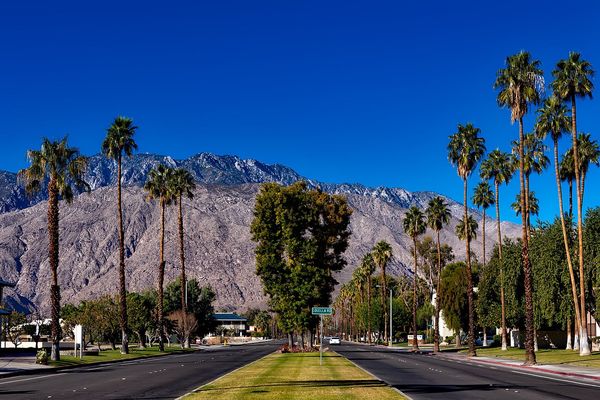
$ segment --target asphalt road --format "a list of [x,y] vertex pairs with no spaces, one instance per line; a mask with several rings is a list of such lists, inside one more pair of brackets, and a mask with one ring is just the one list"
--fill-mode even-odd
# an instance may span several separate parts
[[15,399],[132,399],[174,399],[226,373],[262,357],[274,351],[280,343],[275,341],[265,343],[217,348],[186,354],[179,354],[156,358],[135,360],[119,363],[93,366],[27,376],[8,377],[0,380],[0,399]]
[[466,360],[459,362],[430,355],[417,354],[406,351],[391,350],[344,343],[339,346],[329,346],[334,350],[346,357],[381,380],[398,389],[413,399],[512,399],[516,400],[549,399],[600,399],[600,382],[583,381],[561,376],[549,376],[545,374],[470,362]]

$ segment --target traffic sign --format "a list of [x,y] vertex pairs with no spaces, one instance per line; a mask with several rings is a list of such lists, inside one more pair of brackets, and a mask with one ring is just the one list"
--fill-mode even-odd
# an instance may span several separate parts
[[333,313],[332,307],[312,307],[312,315],[332,315]]

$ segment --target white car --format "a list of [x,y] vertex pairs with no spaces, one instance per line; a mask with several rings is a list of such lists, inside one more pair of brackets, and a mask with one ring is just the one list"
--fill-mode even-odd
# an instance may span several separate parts
[[329,344],[332,345],[336,344],[339,345],[341,344],[341,341],[339,337],[331,337],[329,340]]

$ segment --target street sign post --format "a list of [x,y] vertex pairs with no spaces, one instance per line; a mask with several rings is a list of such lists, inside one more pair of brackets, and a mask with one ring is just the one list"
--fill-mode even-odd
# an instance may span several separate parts
[[320,317],[320,364],[322,367],[323,349],[323,316],[326,315],[332,315],[333,311],[332,307],[312,307],[312,315],[319,315]]

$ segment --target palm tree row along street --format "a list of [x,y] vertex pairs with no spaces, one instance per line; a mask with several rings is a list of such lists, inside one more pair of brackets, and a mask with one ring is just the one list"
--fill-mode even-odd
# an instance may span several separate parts
[[[587,280],[596,275],[598,266],[586,256],[585,251],[592,251],[592,259],[597,250],[584,246],[586,231],[592,232],[592,228],[585,228],[583,203],[586,176],[592,164],[600,165],[600,147],[591,135],[577,131],[577,100],[592,97],[594,72],[591,65],[578,53],[572,52],[564,59],[558,61],[552,73],[554,79],[548,86],[544,80],[540,62],[527,52],[523,51],[506,58],[505,66],[497,71],[494,87],[499,107],[510,110],[510,122],[517,125],[516,139],[505,138],[511,149],[509,153],[497,148],[487,154],[483,131],[471,123],[458,124],[455,133],[450,135],[447,147],[448,160],[454,166],[463,186],[463,216],[456,226],[456,236],[466,244],[463,281],[466,298],[464,313],[455,317],[465,319],[469,357],[477,355],[475,329],[483,329],[483,342],[486,347],[486,326],[499,328],[500,347],[504,352],[509,348],[506,302],[507,283],[503,247],[513,242],[503,236],[501,227],[500,187],[509,184],[518,172],[519,192],[511,208],[521,217],[521,236],[518,241],[524,298],[523,302],[525,365],[536,365],[537,338],[535,316],[536,303],[530,245],[533,236],[542,234],[544,226],[533,227],[530,216],[539,214],[539,203],[530,184],[531,173],[541,174],[550,164],[545,139],[549,137],[552,143],[552,157],[558,199],[557,211],[562,237],[563,249],[560,262],[568,273],[570,307],[571,313],[566,322],[567,338],[566,348],[576,350],[583,357],[591,354],[591,339],[588,334],[588,319],[596,305],[590,306],[588,288],[598,283]],[[381,301],[376,308],[384,310],[381,322],[373,321],[371,290],[374,269],[368,267],[384,244],[378,243],[364,258],[350,282],[344,284],[335,304],[343,310],[340,323],[345,336],[361,338],[363,329],[369,343],[375,338],[383,342],[391,341],[402,330],[406,320],[399,316],[395,333],[388,331],[388,306],[385,295],[386,284],[395,287],[400,304],[412,308],[411,334],[413,351],[418,349],[418,328],[425,323],[428,300],[418,298],[420,280],[425,280],[433,298],[433,352],[440,352],[440,311],[451,313],[451,306],[441,304],[445,298],[443,281],[447,262],[453,259],[451,247],[444,253],[439,231],[450,222],[451,214],[444,197],[434,197],[424,211],[414,206],[405,213],[403,223],[405,233],[411,239],[413,256],[412,293],[403,290],[405,279],[391,280],[385,274],[385,266],[380,262]],[[489,261],[499,265],[498,287],[499,297],[496,303],[500,312],[497,318],[482,311],[482,294],[475,295],[474,277],[485,273]],[[471,244],[479,227],[468,206],[470,178],[479,168],[480,181],[475,187],[471,200],[474,205],[482,210],[482,254],[474,272]],[[488,209],[495,205],[496,241],[491,259],[486,244],[486,221]],[[534,111],[537,116],[531,133],[525,133],[525,116]],[[566,181],[569,185],[569,211],[564,210],[562,185]],[[559,142],[564,135],[569,137],[571,147],[560,157]],[[419,241],[427,227],[436,235],[435,240]],[[373,337],[372,325],[383,327],[383,335]],[[425,243],[435,243],[430,253],[420,251]],[[576,195],[576,221],[573,214],[573,183]],[[420,257],[424,260],[427,271],[419,269]],[[362,316],[361,309],[365,295],[367,311]],[[368,280],[368,291],[364,294],[362,283]],[[445,314],[446,323],[454,316]],[[391,250],[384,261],[390,262]],[[460,334],[457,330],[456,339],[458,345]],[[445,303],[458,301],[453,297]],[[548,283],[557,287],[558,281]],[[460,326],[460,321],[450,324]]]

